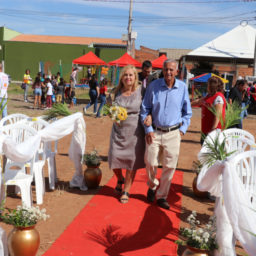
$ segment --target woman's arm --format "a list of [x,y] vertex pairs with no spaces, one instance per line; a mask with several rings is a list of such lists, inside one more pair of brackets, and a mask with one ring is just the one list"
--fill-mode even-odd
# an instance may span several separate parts
[[218,124],[220,121],[222,117],[222,114],[223,104],[217,104],[213,107],[215,107],[216,113],[214,116],[214,120],[213,125],[211,130],[215,130],[217,128]]
[[99,86],[96,86],[97,96],[101,95],[100,94],[100,91]]
[[201,106],[203,104],[204,98],[201,98],[191,101],[191,106]]

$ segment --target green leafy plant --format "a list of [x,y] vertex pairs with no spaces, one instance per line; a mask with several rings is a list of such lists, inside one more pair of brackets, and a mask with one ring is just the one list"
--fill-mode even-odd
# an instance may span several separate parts
[[40,220],[44,220],[44,221],[50,217],[50,216],[46,214],[46,209],[39,210],[41,209],[38,206],[34,207],[29,207],[17,205],[17,209],[2,208],[1,219],[4,223],[12,225],[16,227],[26,227],[33,226]]
[[201,166],[205,165],[208,167],[212,166],[217,160],[221,160],[222,161],[224,160],[235,152],[236,151],[228,152],[227,151],[225,146],[226,140],[226,138],[225,137],[222,141],[222,143],[219,138],[220,134],[219,134],[213,138],[209,136],[205,139],[204,143],[204,147],[205,147],[207,152],[201,154],[200,163],[203,165]]
[[197,248],[203,250],[213,251],[213,250],[218,248],[218,247],[216,239],[216,220],[214,216],[209,219],[208,223],[204,226],[203,227],[198,219],[197,221],[197,214],[195,211],[191,211],[193,212],[188,216],[187,220],[189,224],[189,228],[180,228],[181,234],[187,240],[184,242],[179,240],[175,242],[182,245],[185,244],[191,247]]
[[97,150],[94,150],[90,153],[84,154],[83,157],[83,163],[88,166],[99,166],[102,160],[98,154]]
[[193,171],[197,174],[199,174],[201,170],[203,165],[202,164],[198,159],[197,161],[193,161],[193,166],[192,164]]
[[196,98],[201,98],[202,96],[202,92],[201,92],[197,89],[194,90],[195,98],[198,99]]
[[56,118],[60,116],[67,116],[72,114],[69,110],[67,105],[66,103],[62,104],[63,103],[56,103],[58,104],[54,104],[51,109],[47,111],[45,117],[44,115],[44,119],[48,121],[54,118]]
[[219,119],[223,130],[231,127],[239,123],[241,119],[241,112],[248,108],[248,106],[244,108],[242,108],[236,101],[231,104],[227,103],[225,113],[225,120],[223,120],[223,117],[218,114],[214,106],[207,108]]

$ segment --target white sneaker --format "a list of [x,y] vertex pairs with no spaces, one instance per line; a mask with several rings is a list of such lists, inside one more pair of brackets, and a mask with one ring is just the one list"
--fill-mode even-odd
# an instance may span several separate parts
[[87,110],[85,106],[83,109],[84,116],[86,114],[86,110]]

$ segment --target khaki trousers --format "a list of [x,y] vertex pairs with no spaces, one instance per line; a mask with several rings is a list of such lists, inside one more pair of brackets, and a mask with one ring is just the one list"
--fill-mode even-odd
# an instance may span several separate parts
[[[162,174],[160,180],[160,185],[156,193],[156,199],[164,198],[165,199],[167,198],[171,184],[171,181],[175,171],[178,159],[180,147],[180,142],[181,138],[179,129],[173,131],[167,132],[155,131],[154,133],[155,137],[152,144],[146,144],[145,161],[146,165],[146,169],[148,177],[148,185],[151,189],[155,190],[158,186],[159,182],[156,178],[157,169],[158,165],[158,160],[160,160],[163,166],[162,170]],[[158,159],[160,150],[161,152],[161,159]]]

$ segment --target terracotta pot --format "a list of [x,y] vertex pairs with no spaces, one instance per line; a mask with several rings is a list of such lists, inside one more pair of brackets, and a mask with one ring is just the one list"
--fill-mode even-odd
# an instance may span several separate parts
[[86,170],[84,172],[84,176],[85,182],[88,188],[90,189],[97,188],[99,186],[102,176],[102,172],[99,166],[88,166]]
[[40,238],[39,233],[35,228],[35,226],[31,226],[29,227],[14,227],[14,229],[9,233],[8,238],[8,244],[9,254],[12,256],[35,256],[38,250],[40,243]]
[[186,250],[183,252],[182,256],[206,256],[213,255],[210,252],[210,251],[198,249],[193,247],[187,246]]
[[199,176],[196,176],[193,181],[192,185],[193,191],[195,195],[196,196],[200,198],[208,198],[208,192],[205,192],[198,190],[196,186],[197,182],[197,177]]

